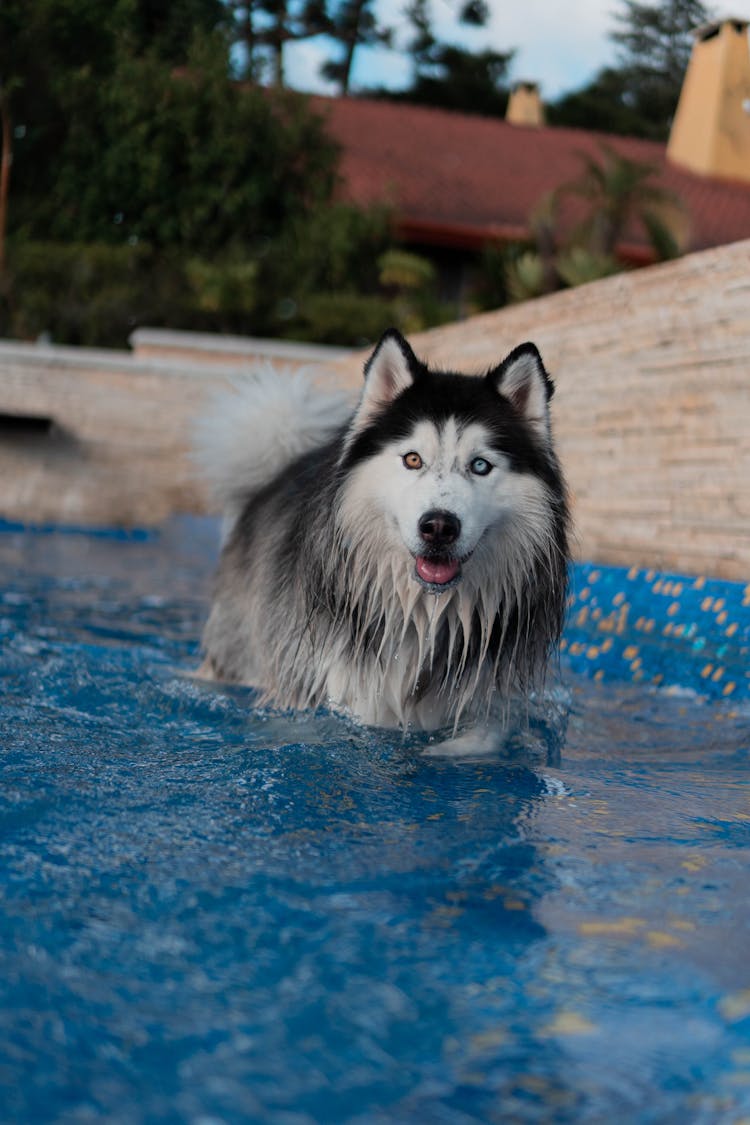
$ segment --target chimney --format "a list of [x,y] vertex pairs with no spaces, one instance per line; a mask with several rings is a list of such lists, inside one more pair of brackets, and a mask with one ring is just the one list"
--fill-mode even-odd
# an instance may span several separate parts
[[667,156],[672,163],[702,175],[735,179],[750,183],[750,52],[748,42],[748,20],[728,18],[704,25],[696,30],[694,44],[667,146]]
[[505,119],[511,124],[535,127],[539,127],[545,125],[545,115],[538,85],[532,82],[518,82],[510,93]]

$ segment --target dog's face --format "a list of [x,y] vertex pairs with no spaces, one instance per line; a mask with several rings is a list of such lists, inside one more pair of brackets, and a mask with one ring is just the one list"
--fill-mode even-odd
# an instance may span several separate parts
[[411,576],[431,594],[455,588],[472,566],[474,552],[496,552],[512,545],[515,554],[532,551],[548,538],[551,523],[550,498],[555,463],[551,453],[547,404],[552,388],[534,345],[523,345],[484,378],[428,371],[416,358],[403,337],[392,331],[381,340],[366,368],[366,388],[346,441],[343,519],[360,540],[371,540],[370,550],[395,551],[412,556]]

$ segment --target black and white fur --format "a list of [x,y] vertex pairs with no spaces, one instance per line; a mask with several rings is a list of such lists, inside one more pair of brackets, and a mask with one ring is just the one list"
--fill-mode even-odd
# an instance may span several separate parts
[[206,425],[201,458],[226,511],[226,534],[211,613],[204,633],[204,675],[258,687],[266,703],[294,709],[334,706],[371,725],[431,730],[485,717],[493,704],[537,687],[562,627],[568,564],[566,491],[551,439],[548,403],[554,389],[534,344],[523,344],[484,377],[428,370],[397,331],[385,333],[366,365],[365,389],[355,411],[342,399],[321,393],[301,375],[291,380],[268,370]]

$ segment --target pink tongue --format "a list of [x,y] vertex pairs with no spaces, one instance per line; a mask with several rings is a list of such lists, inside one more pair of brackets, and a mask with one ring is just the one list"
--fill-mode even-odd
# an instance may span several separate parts
[[419,576],[426,582],[436,584],[445,584],[451,581],[459,572],[459,562],[455,560],[433,560],[420,556],[416,560],[416,569]]

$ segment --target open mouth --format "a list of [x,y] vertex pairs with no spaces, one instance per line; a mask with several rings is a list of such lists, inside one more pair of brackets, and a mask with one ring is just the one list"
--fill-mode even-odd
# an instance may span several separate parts
[[461,579],[461,564],[460,559],[435,556],[417,556],[415,560],[415,576],[422,586],[431,593],[441,593],[456,586]]

